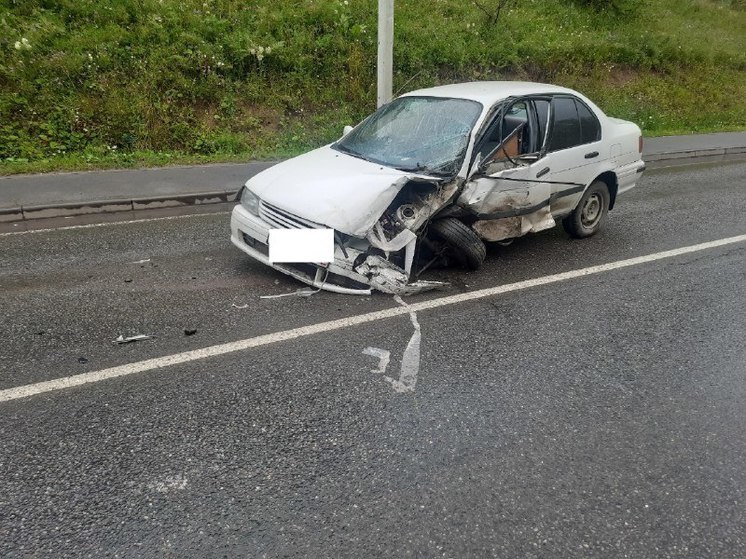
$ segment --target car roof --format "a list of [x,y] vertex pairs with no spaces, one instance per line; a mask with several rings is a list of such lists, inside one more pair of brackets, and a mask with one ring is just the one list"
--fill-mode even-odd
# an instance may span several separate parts
[[509,81],[483,81],[481,82],[473,82],[452,84],[417,90],[407,93],[402,96],[423,96],[457,98],[470,99],[481,103],[486,106],[491,105],[498,101],[509,97],[539,94],[562,93],[579,94],[573,90],[555,85],[531,82]]

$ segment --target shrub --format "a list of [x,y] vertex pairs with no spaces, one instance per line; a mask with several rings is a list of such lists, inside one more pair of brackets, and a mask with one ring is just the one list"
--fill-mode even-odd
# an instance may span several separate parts
[[[80,156],[98,158],[146,152],[197,154],[203,157],[299,150],[337,138],[343,125],[357,122],[375,107],[377,0],[71,0],[0,0],[0,161]],[[657,74],[661,100],[680,82],[706,66],[725,80],[715,91],[732,91],[721,99],[743,99],[746,61],[741,30],[746,22],[742,0],[436,0],[429,2],[396,2],[394,91],[404,91],[445,82],[487,79],[526,79],[569,84],[591,74],[597,81],[580,82],[581,89],[603,93],[613,72]],[[677,97],[678,107],[657,102],[649,109],[670,115],[647,120],[669,128],[676,122],[693,122],[701,112],[701,96],[693,85]],[[744,119],[736,104],[726,106],[730,116],[708,121],[729,126]],[[630,116],[634,104],[617,103],[619,117]],[[693,116],[687,120],[670,116],[687,108]],[[692,25],[692,10],[697,13],[697,25]]]
[[609,12],[615,15],[623,15],[628,16],[636,14],[639,10],[643,0],[575,0],[576,3],[586,7],[588,7],[600,12]]

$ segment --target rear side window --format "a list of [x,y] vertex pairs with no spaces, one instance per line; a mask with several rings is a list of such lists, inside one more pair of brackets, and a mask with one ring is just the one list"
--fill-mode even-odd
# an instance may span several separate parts
[[598,141],[601,139],[601,132],[600,125],[597,118],[584,103],[576,101],[576,104],[580,120],[581,132],[581,140],[583,144]]
[[549,147],[549,151],[558,151],[582,144],[580,121],[574,99],[567,97],[555,97],[552,102],[552,129]]

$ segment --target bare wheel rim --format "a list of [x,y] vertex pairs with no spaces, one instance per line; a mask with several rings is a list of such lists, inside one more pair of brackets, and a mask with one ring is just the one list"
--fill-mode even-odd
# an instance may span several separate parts
[[593,228],[600,221],[602,214],[602,199],[600,194],[596,192],[591,195],[586,201],[581,212],[581,223],[586,228]]

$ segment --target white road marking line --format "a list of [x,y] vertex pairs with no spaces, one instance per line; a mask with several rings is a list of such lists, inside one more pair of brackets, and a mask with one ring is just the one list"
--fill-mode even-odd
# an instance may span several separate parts
[[421,329],[416,314],[408,304],[403,301],[401,297],[397,295],[394,298],[396,302],[408,310],[412,324],[414,328],[414,332],[408,343],[403,355],[400,370],[400,378],[397,380],[385,375],[384,379],[391,384],[395,391],[401,393],[415,391],[420,364]]
[[180,219],[209,216],[222,215],[230,214],[230,212],[211,212],[207,213],[192,214],[175,216],[166,216],[154,218],[147,218],[123,221],[117,221],[98,223],[76,225],[23,231],[15,231],[0,233],[0,237],[40,233],[53,232],[63,230],[85,229],[110,226],[134,224],[155,221]]
[[410,304],[408,308],[401,306],[273,333],[237,341],[114,367],[102,370],[7,389],[0,391],[0,402],[8,401],[148,371],[158,370],[167,367],[304,337],[337,330],[407,314],[480,299],[488,297],[634,266],[739,243],[746,241],[746,234],[628,259],[479,290]]
[[376,374],[381,374],[385,373],[389,364],[390,360],[390,351],[384,349],[373,347],[366,347],[362,353],[369,356],[374,357],[379,359],[378,368],[370,371]]
[[[401,297],[397,295],[393,297],[397,303],[408,310],[414,331],[403,354],[400,370],[400,376],[398,380],[388,376],[383,377],[392,387],[398,393],[413,392],[416,386],[420,363],[421,329],[415,313],[411,309],[409,305],[403,301]],[[390,352],[384,349],[372,347],[366,347],[362,353],[379,359],[378,369],[372,370],[372,373],[381,374],[385,373],[390,361]]]

